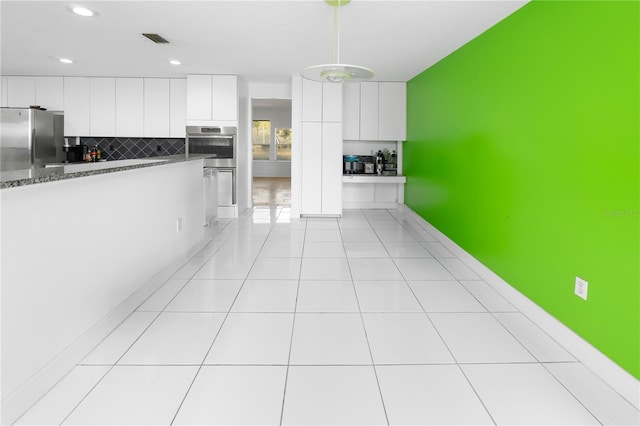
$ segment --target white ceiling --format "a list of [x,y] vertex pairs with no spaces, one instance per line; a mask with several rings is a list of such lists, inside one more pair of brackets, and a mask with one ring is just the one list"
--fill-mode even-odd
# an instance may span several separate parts
[[[1,33],[1,56],[0,71],[2,75],[27,75],[184,77],[188,73],[237,74],[252,82],[285,83],[304,67],[332,62],[333,9],[322,0],[256,1],[235,0],[183,1],[57,1],[1,0],[0,5]],[[407,81],[526,4],[528,0],[412,1],[355,0],[341,8],[341,62],[374,68],[378,81]],[[99,13],[98,17],[84,18],[71,14],[67,8],[72,3],[90,7]],[[156,45],[142,36],[143,31],[157,33],[170,41],[170,45]],[[56,61],[60,57],[70,58],[77,62],[67,66]],[[183,65],[171,66],[168,59],[179,59]]]

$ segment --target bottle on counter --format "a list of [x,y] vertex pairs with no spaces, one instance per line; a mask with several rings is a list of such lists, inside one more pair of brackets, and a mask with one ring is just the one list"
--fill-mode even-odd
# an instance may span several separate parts
[[94,162],[96,161],[97,155],[97,150],[95,146],[91,149],[91,161]]
[[102,154],[101,150],[98,145],[98,147],[96,149],[96,161],[100,161],[101,159]]

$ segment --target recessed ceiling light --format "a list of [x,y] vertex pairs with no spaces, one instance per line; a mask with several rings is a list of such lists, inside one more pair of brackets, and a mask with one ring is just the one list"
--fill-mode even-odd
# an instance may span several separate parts
[[72,11],[72,12],[78,15],[85,17],[90,17],[95,16],[98,14],[96,12],[92,10],[82,6],[73,5],[68,8]]
[[73,60],[66,58],[59,58],[59,62],[67,64],[69,64],[73,63]]
[[177,60],[170,60],[169,63],[173,65],[181,65],[181,62]]

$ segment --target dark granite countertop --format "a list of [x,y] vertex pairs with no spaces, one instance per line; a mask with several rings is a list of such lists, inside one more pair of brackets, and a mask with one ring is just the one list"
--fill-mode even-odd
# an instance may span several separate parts
[[52,167],[27,169],[3,172],[0,173],[0,189],[17,187],[62,180],[116,172],[135,169],[188,161],[198,160],[202,158],[187,158],[183,155],[174,155],[176,156],[155,157],[143,159],[117,160],[104,162],[88,163],[78,163],[54,165]]

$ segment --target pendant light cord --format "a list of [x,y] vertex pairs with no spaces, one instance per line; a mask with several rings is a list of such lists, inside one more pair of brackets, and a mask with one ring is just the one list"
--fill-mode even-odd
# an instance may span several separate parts
[[333,64],[339,64],[340,48],[340,14],[341,0],[338,0],[337,5],[334,6],[334,51]]

